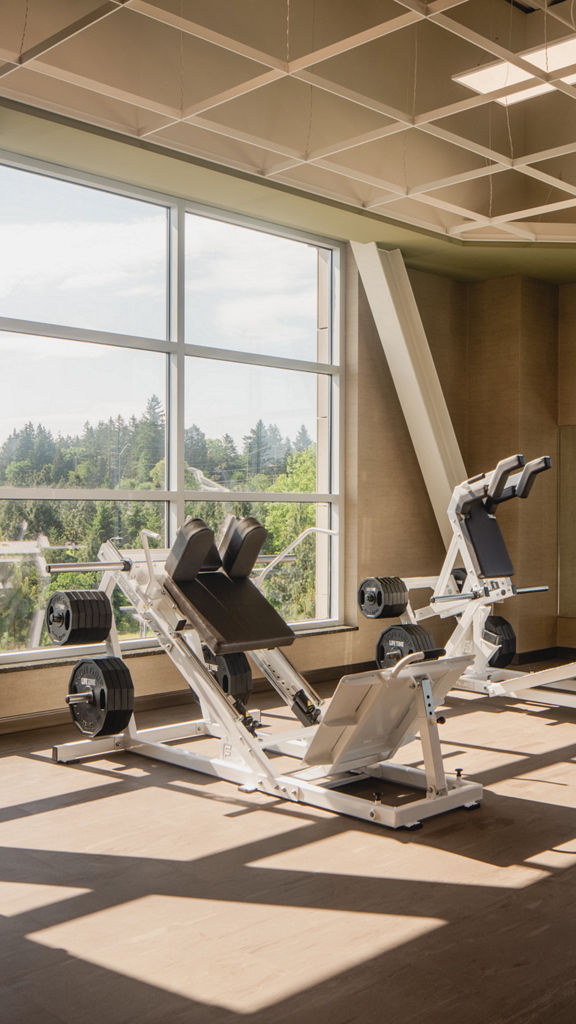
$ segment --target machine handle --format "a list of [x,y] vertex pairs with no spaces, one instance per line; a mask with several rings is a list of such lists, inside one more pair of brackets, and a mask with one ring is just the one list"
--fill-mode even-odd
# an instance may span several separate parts
[[529,494],[532,488],[536,475],[551,468],[552,462],[550,456],[544,456],[531,461],[526,464],[516,486],[516,496],[519,498],[526,498]]
[[108,561],[57,563],[50,563],[46,565],[46,570],[48,574],[68,573],[75,572],[107,571],[109,570],[125,572],[129,572],[132,567],[132,562],[127,559],[116,561]]
[[[525,457],[521,454],[517,454],[500,461],[494,469],[487,491],[487,498],[492,500],[493,503],[503,496],[503,492],[508,479],[511,474],[525,465]],[[511,493],[510,497],[514,496]]]

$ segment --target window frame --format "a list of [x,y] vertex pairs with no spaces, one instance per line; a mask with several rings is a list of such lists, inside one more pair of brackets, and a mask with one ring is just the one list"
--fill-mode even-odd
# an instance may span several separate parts
[[[0,150],[0,165],[167,208],[167,280],[166,338],[151,338],[0,316],[0,333],[5,332],[164,354],[166,358],[165,431],[166,476],[164,489],[144,490],[0,486],[0,500],[90,500],[163,502],[166,506],[167,544],[171,544],[184,518],[185,502],[195,501],[303,502],[328,506],[330,527],[337,532],[330,539],[330,617],[292,624],[297,636],[342,627],[344,606],[343,557],[344,522],[342,501],[344,458],[343,441],[344,383],[342,370],[343,304],[344,243],[193,201],[189,199]],[[311,493],[281,492],[200,491],[185,489],[185,375],[187,357],[326,375],[331,380],[327,462],[329,490]],[[311,245],[329,254],[330,266],[325,304],[332,361],[320,362],[198,345],[186,341],[185,304],[185,226],[188,213]],[[102,645],[76,647],[27,649],[0,653],[0,666],[65,660],[102,651]],[[120,641],[123,652],[134,652],[160,649],[156,639],[141,638]]]

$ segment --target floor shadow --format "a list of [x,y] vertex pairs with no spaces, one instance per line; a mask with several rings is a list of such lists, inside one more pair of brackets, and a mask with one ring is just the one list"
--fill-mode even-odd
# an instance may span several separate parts
[[[323,839],[335,831],[334,823],[324,822],[189,861],[12,848],[0,852],[0,880],[46,885],[65,885],[89,891],[3,919],[1,1011],[2,1024],[32,1024],[42,1016],[43,1024],[102,1021],[125,1021],[227,1024],[303,1021],[416,1023],[423,1022],[482,1024],[540,1024],[544,1020],[572,1024],[576,966],[573,899],[576,868],[554,873],[525,889],[509,889],[499,885],[472,885],[355,875],[353,864],[348,874],[268,869],[253,862]],[[366,955],[354,966],[300,990],[297,977],[291,979],[289,958],[278,979],[283,989],[288,977],[295,994],[248,1014],[190,999],[73,956],[65,949],[51,948],[27,937],[52,927],[129,903],[148,895],[236,904],[236,928],[244,908],[252,904],[347,911],[390,918],[415,917],[433,921],[428,932],[406,942],[399,941],[378,955]],[[242,957],[242,948],[231,941],[229,956],[235,960]],[[322,949],[316,951],[321,975]],[[101,925],[94,944],[102,944]]]

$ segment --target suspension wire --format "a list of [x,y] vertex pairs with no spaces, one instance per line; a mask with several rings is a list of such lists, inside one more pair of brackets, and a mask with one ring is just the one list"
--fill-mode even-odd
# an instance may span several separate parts
[[[493,117],[494,105],[492,101],[488,105],[488,142],[490,151],[493,152]],[[489,196],[488,215],[491,220],[493,212],[493,173],[488,174]],[[495,14],[496,0],[492,0],[491,15],[491,39],[495,34]],[[486,158],[486,165],[489,166],[492,158]]]
[[[506,97],[505,106],[506,120],[509,144],[509,153],[512,160],[514,159],[514,152],[511,127],[510,118],[508,97]],[[510,7],[508,33],[508,50],[512,50],[512,31],[513,25],[512,21],[513,15],[513,8],[511,4]],[[507,62],[506,75],[506,80],[505,85],[507,85],[509,76],[510,66],[509,62]]]
[[[182,28],[180,32],[179,49],[179,97],[180,115],[182,120],[184,113],[184,33]],[[180,16],[183,21],[183,0],[180,0]]]
[[[411,112],[412,122],[414,122],[416,111],[417,88],[418,82],[418,59],[419,55],[418,46],[418,23],[414,27],[414,44],[413,67],[412,93],[411,102]],[[403,154],[402,152],[403,165],[404,185],[406,194],[408,194],[408,175],[407,152],[409,134],[413,127],[413,124],[407,128],[403,134]]]
[[28,21],[29,12],[30,0],[26,0],[23,28],[20,42],[18,52],[18,60],[19,64],[21,61],[24,49],[24,44],[27,31]]
[[[309,88],[308,121],[304,151],[304,155],[307,162],[310,154],[310,145],[312,128],[314,96],[314,87],[310,83]],[[312,0],[312,33],[311,48],[313,53],[315,48],[316,28],[316,15],[317,7],[316,0]]]

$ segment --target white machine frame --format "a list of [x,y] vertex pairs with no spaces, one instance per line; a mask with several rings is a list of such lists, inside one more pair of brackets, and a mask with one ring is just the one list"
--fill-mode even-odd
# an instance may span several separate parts
[[[120,551],[111,540],[101,546],[97,566],[102,572],[100,588],[110,596],[118,585],[140,618],[151,631],[200,701],[201,719],[139,731],[133,714],[124,732],[58,745],[52,751],[57,762],[68,762],[123,750],[237,783],[245,793],[257,791],[394,828],[418,826],[423,819],[455,808],[477,806],[482,796],[482,785],[444,772],[435,709],[471,660],[465,656],[424,662],[420,653],[406,657],[393,668],[344,677],[331,701],[324,703],[279,649],[250,651],[250,657],[289,706],[300,689],[321,711],[319,724],[278,734],[251,733],[232,699],[221,690],[203,660],[201,638],[193,628],[182,628],[182,612],[162,584],[167,550],[149,549],[147,531],[142,531],[142,551]],[[410,802],[386,803],[379,792],[368,798],[343,791],[351,784],[374,778],[423,791],[422,796]],[[418,733],[422,744],[424,770],[390,762],[391,756]],[[204,738],[219,739],[218,756],[174,746],[174,742]],[[278,754],[298,759],[304,765],[292,771],[277,771]],[[107,644],[108,654],[121,657],[117,633],[114,623]],[[70,564],[50,567],[52,571],[70,571]]]
[[[499,648],[485,637],[486,620],[493,613],[493,604],[523,594],[547,591],[549,587],[541,586],[517,589],[509,576],[483,577],[464,529],[466,505],[479,498],[487,498],[496,504],[514,497],[525,497],[534,476],[550,465],[546,457],[525,464],[521,454],[500,461],[493,470],[463,482],[454,488],[448,511],[452,537],[439,576],[402,578],[409,592],[426,589],[433,590],[428,604],[414,609],[410,601],[400,619],[402,623],[419,624],[433,617],[445,618],[456,617],[456,625],[445,646],[447,657],[471,656],[472,662],[457,682],[458,688],[492,696],[506,696],[551,705],[576,708],[576,662],[536,672],[525,672],[492,666],[488,663]],[[456,567],[463,567],[467,574],[461,591],[452,573]]]

